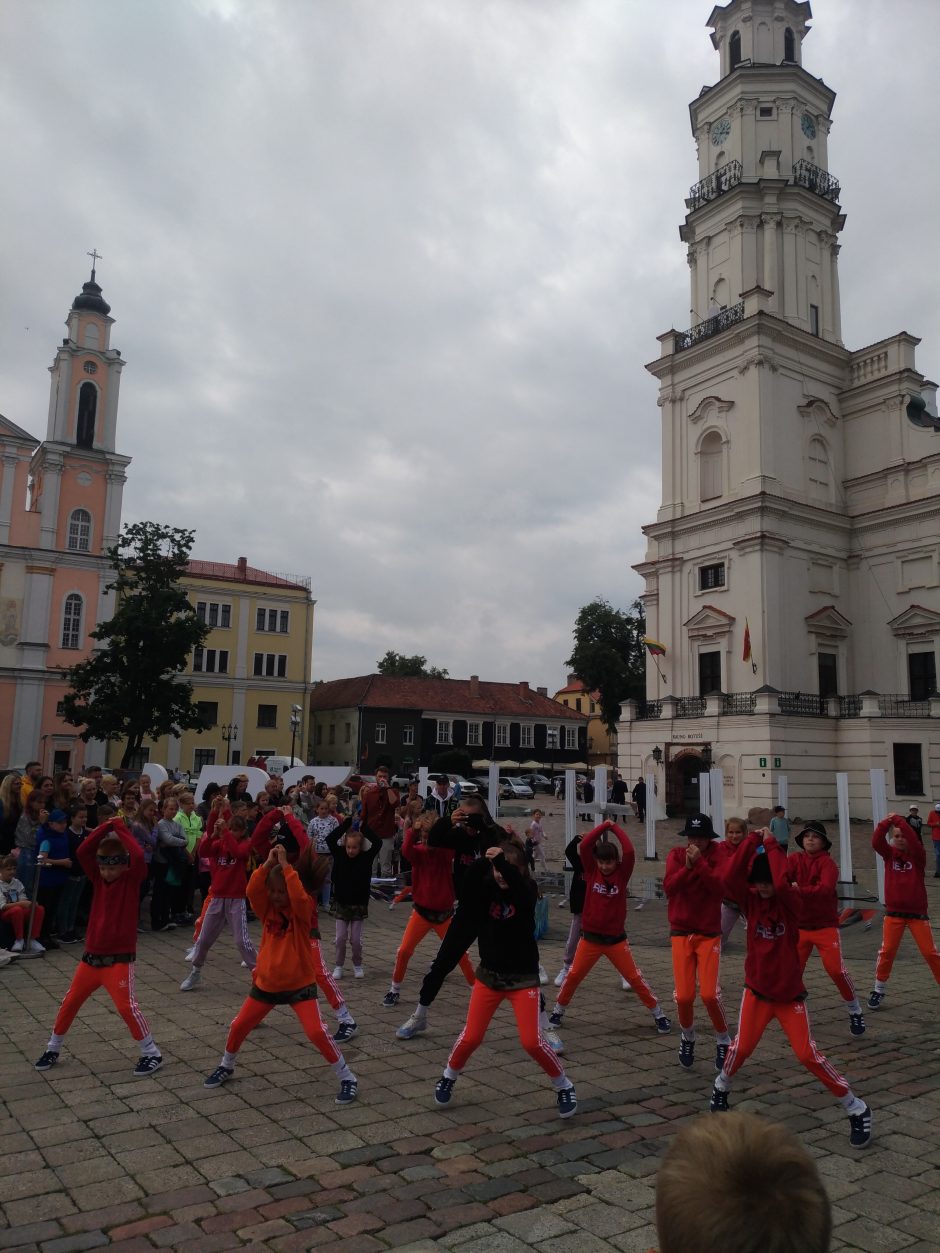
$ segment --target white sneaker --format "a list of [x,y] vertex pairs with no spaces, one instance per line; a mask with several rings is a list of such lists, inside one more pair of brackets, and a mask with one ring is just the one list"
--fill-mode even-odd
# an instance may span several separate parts
[[632,985],[627,979],[622,977],[621,982],[622,989],[625,991],[629,991],[632,990]]
[[195,944],[187,950],[185,954],[184,959],[187,964],[192,964],[193,959],[195,954]]
[[411,1039],[415,1034],[425,1032],[427,1025],[427,1017],[419,1018],[418,1013],[413,1013],[398,1029],[396,1033],[397,1037],[401,1039]]
[[189,975],[183,981],[180,985],[180,990],[187,991],[194,990],[199,984],[201,980],[201,968],[193,967]]
[[358,979],[363,978],[365,973],[363,966],[354,966],[354,977]]
[[549,1026],[543,1033],[545,1041],[553,1052],[557,1055],[563,1054],[564,1050],[564,1046],[561,1038],[553,1027]]
[[568,965],[563,965],[557,976],[554,978],[554,986],[558,987],[562,986],[570,968]]
[[28,951],[37,953],[41,953],[46,951],[44,946],[37,940],[34,939],[30,941]]
[[15,953],[19,953],[23,951],[24,947],[24,939],[17,939],[11,947],[11,952]]
[[343,976],[343,966],[337,966],[333,968],[332,976],[334,980],[341,980]]
[[549,979],[547,972],[544,967],[540,963],[539,968],[539,979],[541,985],[548,985]]

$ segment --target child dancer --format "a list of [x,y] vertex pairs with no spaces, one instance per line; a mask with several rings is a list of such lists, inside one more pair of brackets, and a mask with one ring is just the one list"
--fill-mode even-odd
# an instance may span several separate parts
[[[742,818],[732,817],[727,820],[725,826],[725,839],[722,843],[719,850],[722,856],[730,857],[747,835],[747,824]],[[727,899],[723,899],[721,909],[721,947],[723,951],[735,926],[742,917],[739,905]]]
[[[416,815],[404,834],[403,853],[412,868],[413,909],[398,950],[389,990],[382,1003],[387,1009],[396,1006],[400,999],[400,989],[410,960],[421,941],[433,930],[441,940],[445,936],[454,914],[453,849],[428,846],[427,839],[431,828],[437,820],[435,812],[427,811]],[[474,979],[472,966],[465,952],[458,962],[468,984],[473,987]]]
[[886,986],[905,930],[909,929],[918,948],[930,967],[936,982],[940,983],[940,959],[930,927],[925,879],[926,852],[919,838],[902,816],[893,813],[877,825],[872,838],[872,846],[885,862],[885,911],[881,946],[877,958],[874,987],[868,998],[868,1008],[879,1009],[886,994]]
[[358,1035],[358,1026],[347,1006],[339,988],[324,965],[320,946],[321,934],[319,929],[317,901],[323,883],[330,870],[332,859],[323,857],[315,853],[313,843],[309,841],[298,859],[296,869],[312,903],[310,930],[310,941],[317,985],[324,993],[337,1016],[338,1028],[332,1039],[343,1044]]
[[548,866],[545,850],[545,835],[542,820],[543,815],[541,809],[534,809],[532,816],[532,820],[528,829],[528,838],[531,842],[531,847],[534,860],[547,874]]
[[324,859],[326,863],[325,874],[320,889],[319,904],[325,907],[329,906],[332,886],[332,859],[326,839],[339,824],[339,819],[330,812],[329,802],[325,797],[317,801],[315,815],[310,821],[307,828],[307,837],[314,847],[316,854]]
[[309,938],[313,904],[296,871],[290,866],[284,845],[274,844],[265,863],[255,871],[248,884],[247,893],[252,909],[263,925],[262,938],[249,994],[232,1024],[220,1064],[204,1082],[206,1088],[217,1088],[233,1077],[238,1053],[246,1037],[270,1012],[275,1005],[289,1004],[300,1021],[307,1036],[333,1068],[341,1082],[336,1104],[351,1104],[357,1097],[357,1079],[326,1032],[318,1009],[314,962]]
[[798,951],[802,972],[814,947],[818,950],[825,970],[836,985],[848,1010],[851,1035],[862,1036],[866,1028],[854,984],[844,965],[838,926],[838,905],[836,887],[839,869],[829,854],[831,843],[822,822],[812,821],[803,826],[795,841],[801,851],[790,854],[787,860],[788,878],[799,888],[802,911],[799,930]]
[[695,1038],[693,1009],[697,977],[701,998],[716,1032],[716,1070],[720,1071],[731,1042],[721,997],[719,979],[722,882],[719,874],[726,859],[714,842],[717,838],[707,815],[695,814],[688,818],[680,835],[687,838],[688,846],[673,848],[668,855],[663,885],[666,897],[670,930],[676,1004],[681,1032],[678,1054],[680,1065],[689,1069],[694,1063]]
[[255,969],[256,954],[248,932],[245,894],[247,882],[246,868],[250,850],[244,818],[234,815],[219,829],[219,824],[199,842],[199,857],[208,856],[211,868],[210,896],[202,914],[199,935],[187,958],[193,964],[190,973],[179,986],[182,991],[192,991],[199,985],[203,966],[210,949],[227,923],[243,960],[249,969]]
[[871,1108],[852,1092],[848,1083],[819,1052],[811,1032],[798,951],[801,906],[799,890],[788,881],[786,856],[766,827],[759,832],[749,834],[726,864],[723,875],[726,891],[741,904],[747,923],[747,950],[745,962],[745,987],[742,998],[737,1033],[716,1080],[709,1107],[713,1113],[727,1110],[731,1078],[753,1052],[768,1024],[775,1019],[780,1023],[799,1061],[837,1097],[850,1118],[850,1146],[863,1149],[871,1141]]
[[[613,822],[606,820],[585,836],[580,845],[579,854],[584,870],[586,889],[581,935],[572,965],[562,985],[549,1023],[555,1028],[560,1025],[566,1008],[580,983],[602,956],[606,956],[652,1014],[657,1031],[664,1034],[671,1030],[671,1023],[660,1007],[658,1001],[635,962],[625,932],[628,884],[635,864],[635,853],[629,837]],[[618,861],[618,846],[605,838],[609,830],[620,844]]]
[[333,861],[332,867],[334,907],[336,921],[334,981],[342,978],[348,937],[352,950],[354,977],[364,978],[362,946],[362,928],[368,912],[373,864],[383,846],[383,841],[366,830],[356,830],[352,817],[348,817],[327,836],[327,842]]
[[135,970],[140,883],[146,874],[143,852],[122,822],[110,817],[84,840],[76,855],[93,886],[93,897],[85,940],[85,950],[60,1007],[46,1048],[35,1064],[35,1070],[47,1071],[59,1061],[63,1040],[83,1003],[99,988],[104,986],[141,1051],[133,1072],[136,1078],[152,1075],[164,1062],[136,999]]
[[434,1093],[438,1106],[449,1105],[455,1084],[469,1058],[481,1043],[494,1013],[503,1001],[511,1002],[523,1048],[548,1075],[555,1090],[560,1118],[568,1118],[577,1111],[575,1089],[540,1031],[539,953],[534,934],[537,888],[528,873],[523,850],[511,842],[487,849],[484,858],[470,870],[465,890],[465,903],[472,903],[480,920],[478,940],[480,955],[465,1028],[456,1041]]
[[572,878],[569,894],[569,907],[571,918],[562,966],[554,981],[556,987],[562,986],[573,962],[581,932],[582,915],[586,890],[582,863],[578,852],[581,836],[576,834],[565,850],[566,861],[572,868]]
[[[29,917],[31,902],[22,883],[16,876],[18,859],[16,855],[8,855],[0,859],[0,918],[13,929],[14,939],[10,952],[19,953],[24,950],[25,927]],[[33,929],[36,933],[42,928],[44,911],[42,906],[37,903],[33,923]],[[38,940],[31,940],[29,947],[30,951],[39,952],[44,951]]]

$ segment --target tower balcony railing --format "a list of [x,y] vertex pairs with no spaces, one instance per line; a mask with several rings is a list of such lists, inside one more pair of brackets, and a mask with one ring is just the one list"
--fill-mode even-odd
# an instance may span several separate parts
[[675,340],[675,351],[679,352],[690,348],[698,343],[717,335],[731,326],[742,321],[744,317],[744,302],[742,301],[721,311],[716,315],[704,320],[688,330],[676,335]]
[[668,696],[658,700],[627,701],[624,717],[629,721],[695,719],[719,716],[751,715],[801,717],[835,719],[877,718],[940,719],[940,693],[914,699],[905,694],[881,694],[869,691],[858,694],[822,696],[804,692],[783,692],[771,687],[764,687],[755,692],[743,693],[713,693],[707,697],[680,697]]
[[730,190],[741,182],[743,173],[741,161],[733,160],[718,168],[704,179],[691,187],[689,194],[689,209],[695,210]]
[[831,174],[805,159],[800,159],[793,165],[793,175],[794,183],[825,199],[838,203],[840,195],[840,184]]

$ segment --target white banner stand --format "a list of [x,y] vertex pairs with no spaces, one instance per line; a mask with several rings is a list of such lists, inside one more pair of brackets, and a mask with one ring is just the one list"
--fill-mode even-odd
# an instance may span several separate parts
[[785,775],[777,775],[777,805],[781,806],[787,811],[789,807],[788,800],[788,777]]
[[[872,822],[875,827],[887,817],[886,781],[884,768],[869,770],[871,795]],[[875,855],[878,899],[881,904],[885,904],[884,885],[885,874],[883,858],[876,853]]]
[[699,812],[711,817],[711,780],[708,772],[703,772],[698,775],[699,799]]
[[429,793],[428,778],[429,771],[427,766],[419,766],[418,773],[418,781],[419,795],[423,801],[426,800]]
[[594,826],[599,825],[604,819],[607,800],[607,767],[599,766],[594,769]]
[[725,827],[723,793],[723,769],[719,766],[713,766],[710,771],[710,784],[711,818],[714,830],[719,837],[723,836]]
[[564,775],[564,795],[565,817],[566,845],[575,837],[578,831],[577,792],[577,785],[576,772],[571,769],[566,769]]
[[645,860],[657,860],[656,841],[656,833],[657,801],[655,777],[652,773],[646,775],[647,802],[645,812],[645,839],[646,845]]
[[839,881],[843,883],[854,883],[851,836],[849,801],[849,785],[848,774],[840,771],[836,776],[838,808],[840,855],[839,859],[840,867]]
[[491,762],[488,771],[488,808],[495,821],[498,819],[499,811],[499,764],[495,762]]

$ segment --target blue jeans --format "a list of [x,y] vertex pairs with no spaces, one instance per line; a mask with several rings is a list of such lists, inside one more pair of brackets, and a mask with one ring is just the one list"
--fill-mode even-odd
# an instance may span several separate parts
[[18,852],[18,858],[16,876],[22,882],[27,895],[32,896],[36,871],[37,852],[35,848],[20,848]]
[[83,876],[79,878],[70,878],[68,882],[64,887],[59,903],[57,921],[59,936],[71,935],[75,932],[78,909],[88,878]]

